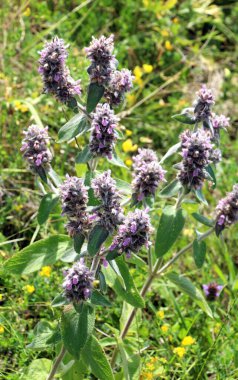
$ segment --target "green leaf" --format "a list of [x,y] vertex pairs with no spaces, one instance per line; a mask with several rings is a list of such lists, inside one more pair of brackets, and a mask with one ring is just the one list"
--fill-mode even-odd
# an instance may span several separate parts
[[171,273],[166,274],[166,277],[173,283],[183,292],[193,299],[207,315],[213,318],[213,315],[211,310],[205,299],[202,294],[192,283],[189,279],[185,277],[174,272],[169,272]]
[[109,234],[107,230],[102,226],[100,225],[96,225],[92,230],[89,235],[88,242],[88,252],[90,256],[95,256],[96,254],[100,249],[102,245],[107,238]]
[[203,194],[201,189],[195,189],[194,192],[196,196],[199,201],[206,205],[208,205],[208,204]]
[[125,168],[128,170],[128,168],[125,164],[117,154],[115,150],[114,149],[112,156],[112,157],[110,160],[108,157],[108,161],[109,163],[114,165],[117,166]]
[[205,260],[206,250],[206,243],[203,241],[199,242],[196,238],[193,243],[193,250],[194,260],[197,267],[200,268],[203,266]]
[[95,206],[100,205],[100,204],[99,200],[95,197],[93,189],[91,187],[91,182],[94,177],[94,173],[93,173],[90,171],[88,171],[85,175],[84,185],[88,187],[88,206]]
[[116,258],[120,255],[118,252],[119,251],[115,249],[111,251],[107,254],[106,259],[108,261],[114,260]]
[[211,220],[210,220],[202,215],[197,213],[192,213],[192,215],[194,218],[195,219],[200,222],[200,223],[210,227],[213,227],[214,226],[214,222]]
[[87,102],[86,111],[90,113],[94,110],[102,97],[104,93],[104,87],[95,83],[91,83],[88,88]]
[[86,145],[82,151],[78,153],[78,155],[76,157],[76,163],[86,163],[91,159],[92,159],[93,156],[89,148],[89,145]]
[[176,144],[170,148],[167,152],[162,158],[160,162],[161,163],[163,163],[166,159],[170,157],[178,151],[181,147],[181,143],[180,142]]
[[45,169],[41,166],[39,166],[35,168],[36,172],[39,176],[43,182],[47,184],[47,175]]
[[7,261],[4,266],[4,270],[8,271],[15,274],[28,274],[39,270],[43,266],[52,265],[64,255],[65,251],[71,247],[72,243],[71,239],[65,235],[55,235],[42,240],[36,242],[25,248],[17,253]]
[[67,103],[67,105],[76,115],[78,112],[77,100],[74,98],[70,98],[70,99]]
[[62,377],[62,380],[80,380],[85,378],[84,376],[87,371],[88,371],[88,367],[82,358],[79,360],[70,360],[67,364],[61,363],[60,380]]
[[52,361],[48,359],[43,358],[41,359],[36,359],[31,362],[28,368],[26,375],[24,375],[24,380],[45,380],[47,377],[50,371],[52,365]]
[[176,179],[171,182],[159,192],[159,196],[163,198],[169,198],[175,196],[179,191],[182,187],[181,182],[178,180]]
[[74,243],[74,249],[76,253],[80,254],[81,250],[82,247],[85,239],[85,236],[81,234],[76,234],[78,235],[75,235],[73,239]]
[[205,170],[209,175],[213,183],[213,184],[212,188],[215,189],[216,187],[216,178],[215,174],[211,165],[208,165],[205,169]]
[[162,216],[161,216],[159,225],[157,230],[155,246],[155,253],[157,257],[161,257],[168,252],[175,242],[180,234],[184,226],[185,222],[185,217],[184,213],[182,209],[176,210],[175,207],[167,206],[164,210]]
[[42,350],[46,348],[50,345],[58,343],[61,339],[60,333],[59,335],[58,333],[56,339],[49,342],[49,339],[55,336],[56,330],[52,328],[52,327],[49,322],[43,320],[43,321],[38,322],[34,330],[34,337],[32,341],[28,346],[27,344],[27,348],[34,349]]
[[99,342],[96,338],[95,336],[92,336],[86,345],[82,352],[82,356],[84,360],[90,367],[93,374],[97,379],[102,380],[114,380],[114,378],[112,370],[105,354]]
[[98,276],[100,284],[100,290],[102,293],[106,293],[107,291],[107,286],[104,274],[100,271],[98,274]]
[[95,317],[93,308],[84,302],[81,313],[79,314],[74,310],[66,311],[62,316],[61,325],[62,337],[64,345],[67,350],[74,358],[79,359],[80,352],[85,345],[87,341],[90,337],[93,331],[94,327]]
[[49,177],[50,177],[57,186],[58,187],[62,184],[62,180],[61,179],[58,175],[53,169],[51,166],[48,172]]
[[47,220],[51,212],[57,203],[59,199],[59,198],[56,194],[52,193],[45,194],[41,201],[38,212],[37,219],[37,220],[40,225],[44,224]]
[[94,289],[92,293],[91,299],[91,303],[95,305],[106,306],[110,306],[108,307],[112,306],[111,302],[101,294],[98,290]]
[[184,124],[188,124],[191,125],[196,123],[196,118],[195,120],[194,116],[190,115],[187,113],[180,113],[182,114],[177,114],[172,116],[172,118]]
[[69,304],[69,302],[64,295],[65,294],[60,293],[62,294],[58,294],[53,300],[51,304],[52,307],[58,307]]
[[60,129],[58,133],[59,138],[58,143],[60,143],[71,140],[75,137],[80,135],[86,132],[90,129],[90,126],[87,119],[84,115],[78,114],[71,119],[63,126]]

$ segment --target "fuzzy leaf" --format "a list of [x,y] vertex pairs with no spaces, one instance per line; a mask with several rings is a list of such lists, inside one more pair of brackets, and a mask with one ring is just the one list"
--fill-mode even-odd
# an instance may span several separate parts
[[181,143],[180,142],[176,144],[170,148],[167,152],[162,158],[160,162],[161,163],[162,163],[168,158],[177,152],[181,147]]
[[60,293],[62,294],[58,294],[53,300],[51,304],[52,307],[58,307],[69,304],[69,302],[64,295],[65,294]]
[[[56,334],[56,329],[53,329],[49,322],[45,321],[39,321],[34,330],[34,337],[32,341],[28,346],[27,344],[27,348],[34,349],[42,350],[46,348],[50,345],[58,343],[61,339],[60,333]],[[54,335],[55,339],[51,339],[49,343],[49,339],[53,337]]]
[[197,213],[192,213],[192,215],[194,218],[195,219],[202,224],[206,225],[207,226],[212,227],[214,226],[214,222],[211,220],[210,220],[202,215]]
[[77,136],[82,134],[87,131],[90,127],[90,126],[87,119],[84,115],[78,114],[71,119],[63,126],[60,129],[58,134],[59,138],[58,142],[60,143],[71,140],[72,139]]
[[59,197],[55,194],[53,193],[49,193],[45,195],[44,196],[41,201],[38,212],[37,216],[37,220],[40,225],[44,224],[47,220],[51,212],[57,203],[59,199]]
[[82,247],[85,239],[85,236],[81,234],[76,234],[78,235],[74,236],[73,242],[74,240],[74,249],[76,253],[80,254],[81,250]]
[[175,196],[179,191],[182,187],[181,182],[178,180],[176,179],[171,182],[159,192],[159,196],[162,198],[169,198]]
[[43,358],[41,359],[36,359],[32,361],[27,369],[27,373],[25,374],[24,375],[24,380],[44,380],[46,379],[48,375],[52,365],[52,361],[48,359]]
[[86,145],[82,151],[77,154],[76,159],[75,158],[76,163],[86,163],[93,157],[91,152],[89,148],[89,145]]
[[94,110],[102,97],[104,93],[104,87],[95,83],[91,83],[88,88],[87,102],[87,106],[86,108],[89,113],[93,111],[95,111]]
[[206,243],[203,241],[199,242],[196,238],[193,243],[193,250],[194,260],[197,267],[197,268],[201,268],[203,265],[205,260],[206,250]]
[[101,294],[98,290],[94,289],[92,293],[91,299],[91,303],[95,305],[105,306],[109,307],[112,306],[111,302]]
[[192,116],[187,113],[180,113],[182,114],[177,114],[172,116],[172,118],[184,124],[188,124],[191,125],[196,123],[196,119]]
[[206,205],[208,205],[208,204],[201,189],[195,189],[194,192],[198,200],[202,203]]
[[109,234],[107,230],[102,226],[100,225],[96,225],[92,230],[90,233],[88,240],[88,252],[90,256],[94,256],[100,249],[102,245],[107,238]]
[[115,150],[114,149],[112,156],[112,158],[107,160],[109,161],[108,162],[116,166],[122,167],[128,169],[128,168],[117,154]]

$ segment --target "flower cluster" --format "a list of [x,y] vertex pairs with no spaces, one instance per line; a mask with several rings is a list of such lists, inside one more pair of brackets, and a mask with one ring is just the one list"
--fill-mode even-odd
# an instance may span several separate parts
[[30,125],[28,130],[23,132],[25,136],[22,142],[21,151],[23,152],[23,156],[28,162],[30,167],[33,171],[37,173],[42,169],[47,170],[50,168],[50,163],[52,159],[52,155],[50,151],[47,146],[49,140],[48,131],[48,127],[42,128],[35,125]]
[[85,266],[83,259],[80,259],[80,261],[76,262],[73,267],[64,271],[65,278],[63,283],[63,287],[65,296],[69,301],[77,304],[83,301],[88,300],[91,296],[93,286],[94,276],[92,272]]
[[237,184],[233,186],[233,188],[232,192],[228,193],[226,197],[220,200],[216,208],[216,232],[218,236],[226,226],[227,227],[228,227],[238,221],[238,184]]
[[40,57],[39,61],[40,65],[38,70],[42,77],[44,84],[43,92],[53,94],[60,102],[65,103],[69,102],[76,95],[80,95],[81,93],[80,80],[74,81],[70,74],[68,67],[66,65],[66,60],[68,55],[67,50],[67,46],[65,46],[64,40],[57,37],[54,37],[52,41],[46,43],[44,49],[40,53]]
[[108,86],[108,89],[106,90],[104,95],[107,100],[111,106],[117,106],[124,100],[125,94],[125,93],[130,91],[132,89],[134,76],[132,76],[131,71],[127,69],[122,69],[121,71],[117,70],[112,73],[111,79]]
[[113,232],[114,228],[115,230],[119,224],[121,224],[124,218],[122,209],[120,205],[120,196],[116,188],[116,184],[115,180],[111,176],[111,171],[109,170],[100,175],[92,181],[91,185],[94,191],[95,197],[101,201],[101,206],[98,206],[94,212],[93,218],[96,218],[100,225],[106,228],[107,232]]
[[215,283],[211,283],[209,284],[204,284],[203,286],[203,290],[206,296],[207,300],[212,301],[216,300],[216,298],[218,298],[223,288],[223,286]]
[[221,115],[212,114],[212,123],[214,131],[214,140],[217,142],[219,142],[220,138],[220,130],[222,129],[226,130],[226,127],[229,127],[229,122],[230,118],[225,117],[227,116]]
[[137,253],[144,245],[148,248],[149,242],[149,237],[152,231],[152,227],[150,222],[150,218],[148,214],[148,210],[141,210],[137,209],[133,212],[129,212],[122,225],[120,225],[117,236],[114,239],[112,244],[110,248],[111,251],[115,250],[121,254],[125,252],[129,258],[131,252]]
[[211,156],[213,152],[213,144],[212,146],[209,133],[200,129],[195,132],[192,132],[188,130],[184,131],[180,136],[182,150],[181,154],[183,158],[182,162],[179,166],[180,172],[179,170],[178,178],[184,187],[188,190],[201,188],[206,177],[205,167],[212,161]]
[[92,116],[93,117],[92,124],[92,129],[90,141],[90,150],[93,155],[96,156],[108,157],[110,159],[112,158],[112,154],[115,142],[117,138],[115,129],[119,120],[114,114],[114,111],[110,109],[110,105],[106,103],[104,104],[98,104],[95,111]]
[[196,121],[208,121],[210,116],[211,116],[211,106],[215,104],[214,97],[211,90],[206,87],[206,85],[203,85],[200,90],[196,93],[197,95],[197,99],[194,106],[194,113],[196,117]]
[[96,83],[100,85],[106,85],[109,83],[112,73],[115,69],[117,65],[117,62],[113,54],[114,44],[114,36],[112,35],[107,38],[104,36],[102,36],[98,39],[92,37],[92,40],[90,46],[85,48],[85,50],[87,57],[91,62],[89,69],[88,67],[88,72],[90,76],[91,83]]
[[165,172],[159,163],[156,154],[152,150],[148,149],[139,149],[139,153],[133,159],[134,163],[133,166],[134,172],[133,170],[132,192],[138,201],[140,201],[149,196],[154,196],[156,190],[161,182],[165,180]]
[[88,199],[87,189],[84,184],[82,179],[75,177],[71,177],[67,174],[66,179],[60,188],[60,194],[62,205],[62,214],[68,217],[69,221],[66,226],[68,232],[71,237],[73,237],[78,234],[84,234],[89,229],[90,224],[89,218],[86,211]]

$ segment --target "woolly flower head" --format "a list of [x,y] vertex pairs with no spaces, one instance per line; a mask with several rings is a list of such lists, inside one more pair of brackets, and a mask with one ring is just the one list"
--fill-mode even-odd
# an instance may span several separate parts
[[96,218],[99,224],[106,228],[109,232],[113,232],[114,228],[115,230],[119,224],[121,224],[124,218],[122,209],[120,205],[120,195],[116,188],[116,184],[115,180],[111,176],[111,171],[109,170],[99,175],[97,178],[92,180],[92,187],[96,198],[98,198],[101,202],[101,206],[97,206],[92,219]]
[[144,245],[148,248],[149,242],[149,236],[153,230],[150,222],[150,218],[147,210],[141,210],[137,209],[133,212],[129,212],[125,219],[123,223],[119,228],[117,236],[114,239],[112,244],[110,248],[110,251],[117,250],[119,254],[126,253],[129,258],[131,252],[137,253]]
[[204,130],[200,129],[194,132],[187,130],[180,135],[181,144],[183,161],[180,165],[180,171],[178,175],[178,178],[182,184],[184,186],[191,190],[192,189],[197,189],[201,188],[206,177],[205,168],[211,161],[211,157],[213,150],[213,146],[210,138],[210,134]]
[[107,91],[105,92],[105,96],[111,106],[116,106],[120,104],[124,99],[125,95],[125,93],[130,91],[132,89],[134,76],[132,76],[131,71],[127,69],[122,69],[121,71],[117,70],[112,73],[111,79],[109,83]]
[[107,38],[104,36],[102,36],[98,39],[92,37],[92,40],[90,46],[85,48],[87,58],[91,61],[91,65],[88,69],[88,74],[89,72],[91,82],[97,83],[100,85],[106,85],[110,80],[112,72],[115,70],[117,63],[115,57],[112,53],[114,48],[114,36],[112,35]]
[[74,236],[78,234],[84,234],[88,229],[90,225],[89,219],[86,211],[88,199],[87,187],[85,187],[82,179],[75,177],[71,177],[68,175],[66,175],[66,179],[60,188],[60,196],[62,204],[62,214],[66,216],[69,221],[66,226],[68,232],[70,236]]
[[96,156],[108,157],[110,159],[112,158],[112,154],[115,142],[117,138],[116,135],[115,129],[119,120],[115,115],[113,110],[111,110],[109,104],[105,103],[106,104],[98,104],[95,111],[92,115],[93,118],[92,123],[92,129],[90,141],[90,150],[93,155]]
[[66,60],[68,55],[66,46],[63,39],[59,39],[58,37],[54,37],[51,42],[46,42],[44,49],[40,53],[40,57],[39,61],[40,65],[38,70],[42,77],[44,85],[43,91],[46,93],[50,93],[56,97],[60,102],[65,103],[69,102],[76,95],[80,95],[81,93],[80,81],[74,81],[70,74],[68,67],[66,65]]
[[233,188],[232,192],[228,193],[227,196],[220,200],[216,208],[216,232],[218,236],[226,226],[227,227],[228,227],[238,221],[238,184],[236,184]]
[[94,274],[85,266],[83,259],[80,259],[80,261],[76,262],[73,267],[64,271],[65,278],[63,284],[64,293],[66,297],[69,301],[77,304],[83,301],[88,300],[91,296],[93,285],[94,278]]
[[215,104],[214,97],[211,90],[207,88],[205,84],[204,84],[196,94],[197,94],[197,99],[195,102],[194,107],[195,105],[194,111],[196,118],[197,121],[208,121],[208,120],[211,115],[211,106]]
[[220,130],[223,129],[226,131],[226,127],[229,127],[230,123],[230,119],[223,115],[220,115],[212,114],[212,123],[214,131],[214,140],[219,143],[220,137]]
[[206,297],[209,301],[213,301],[217,299],[215,298],[218,298],[223,288],[223,286],[215,283],[212,283],[208,284],[204,284],[203,286],[203,290],[206,296]]
[[138,148],[138,153],[137,155],[133,157],[133,170],[135,171],[139,171],[142,165],[143,166],[144,164],[148,164],[154,161],[158,161],[157,155],[156,154],[152,149],[148,149],[140,148],[139,150]]
[[50,151],[47,146],[49,139],[48,131],[48,127],[43,128],[36,125],[30,125],[28,130],[23,132],[25,136],[22,142],[21,151],[23,152],[23,156],[28,162],[31,169],[35,172],[39,172],[42,168],[48,170],[50,166],[50,163],[52,159],[52,155]]

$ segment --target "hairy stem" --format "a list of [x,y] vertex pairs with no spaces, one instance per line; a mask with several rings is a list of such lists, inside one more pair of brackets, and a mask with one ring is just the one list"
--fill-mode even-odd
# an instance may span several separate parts
[[[152,271],[149,275],[140,293],[142,297],[146,297],[145,296],[149,289],[154,279],[161,275],[167,269],[184,253],[188,251],[193,245],[193,243],[191,243],[182,249],[168,261],[165,265],[160,268],[160,267],[162,260],[161,258],[157,259],[154,266]],[[134,307],[122,331],[121,332],[120,337],[123,339],[126,335],[133,321],[135,316],[138,309]],[[196,239],[200,241],[203,240],[214,232],[214,227],[209,230]],[[114,350],[111,362],[112,368],[115,364],[118,351],[118,350],[117,346]]]
[[53,379],[55,374],[56,374],[58,367],[60,364],[66,353],[66,350],[63,345],[59,354],[56,359],[54,364],[49,375],[48,374],[47,380],[51,380]]

